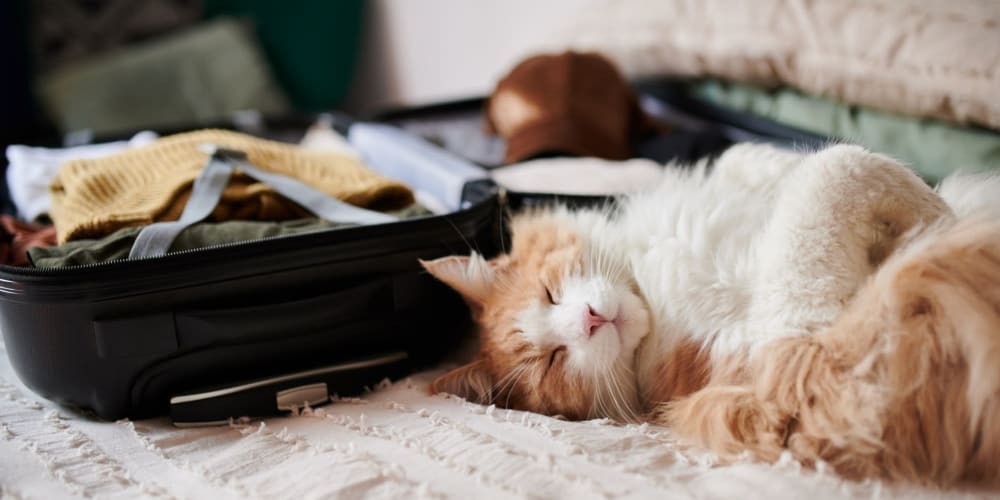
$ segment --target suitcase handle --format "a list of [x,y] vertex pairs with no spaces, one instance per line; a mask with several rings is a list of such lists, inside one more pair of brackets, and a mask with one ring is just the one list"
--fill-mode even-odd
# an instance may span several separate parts
[[261,417],[297,411],[307,406],[313,407],[329,403],[331,395],[346,396],[361,392],[364,387],[371,387],[389,375],[404,369],[409,356],[405,351],[395,351],[312,369],[270,377],[202,389],[171,396],[169,402],[171,419],[176,427],[188,427],[226,425],[230,419],[245,416]]

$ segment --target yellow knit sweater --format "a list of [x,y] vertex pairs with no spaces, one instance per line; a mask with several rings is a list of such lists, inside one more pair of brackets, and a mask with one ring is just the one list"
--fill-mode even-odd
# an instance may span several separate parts
[[[239,133],[221,130],[202,130],[165,137],[145,147],[129,150],[106,158],[70,161],[62,165],[51,187],[53,201],[50,212],[60,243],[75,239],[102,237],[120,228],[179,218],[190,194],[191,186],[209,157],[197,147],[205,142],[247,152],[249,162],[263,169],[293,177],[349,204],[375,210],[394,210],[413,204],[413,194],[405,185],[385,178],[371,171],[355,159],[341,155],[304,150],[295,146],[261,139]],[[237,172],[225,190],[210,220],[279,220],[307,216],[307,212],[295,203],[275,193],[272,189]]]

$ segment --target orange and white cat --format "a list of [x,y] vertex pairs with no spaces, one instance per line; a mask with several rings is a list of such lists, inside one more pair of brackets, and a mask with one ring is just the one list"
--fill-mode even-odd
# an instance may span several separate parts
[[899,162],[854,146],[836,145],[808,155],[761,145],[739,145],[722,154],[709,171],[705,163],[688,170],[667,168],[661,188],[622,199],[615,209],[573,211],[557,208],[523,214],[511,220],[512,248],[489,261],[478,255],[449,257],[423,263],[430,273],[463,294],[481,331],[478,359],[437,379],[431,390],[453,393],[474,401],[578,419],[603,417],[660,424],[730,460],[748,452],[771,462],[786,450],[808,465],[824,460],[845,476],[894,478],[941,484],[996,481],[1000,471],[1000,222],[998,178],[956,178],[936,193]]

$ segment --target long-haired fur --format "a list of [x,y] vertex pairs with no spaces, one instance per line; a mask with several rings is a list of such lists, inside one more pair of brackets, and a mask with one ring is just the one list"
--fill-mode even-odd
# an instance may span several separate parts
[[824,460],[845,476],[858,478],[872,476],[939,484],[966,482],[997,484],[1000,473],[1000,221],[972,217],[956,223],[943,223],[925,231],[909,247],[892,257],[865,285],[833,326],[815,336],[781,339],[762,347],[752,359],[747,383],[710,385],[691,396],[660,406],[654,419],[728,457],[749,450],[763,460],[775,460],[786,448],[806,464]]
[[1000,176],[956,177],[934,191],[901,163],[855,146],[836,145],[808,155],[757,145],[739,145],[722,154],[709,173],[704,163],[690,170],[667,169],[660,189],[624,198],[616,210],[545,210],[513,219],[511,251],[488,261],[481,256],[449,257],[423,263],[427,270],[465,296],[478,323],[481,345],[477,359],[436,379],[431,390],[451,392],[475,401],[579,419],[606,417],[624,422],[647,418],[730,459],[750,453],[771,462],[787,451],[809,466],[824,461],[849,478],[883,477],[944,485],[959,482],[996,483],[1000,472],[1000,222]]

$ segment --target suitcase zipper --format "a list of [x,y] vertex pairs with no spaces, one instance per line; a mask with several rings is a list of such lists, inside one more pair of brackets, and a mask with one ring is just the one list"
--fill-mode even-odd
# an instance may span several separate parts
[[[86,274],[96,271],[108,272],[112,271],[124,273],[137,267],[149,267],[155,263],[174,262],[186,259],[190,259],[192,255],[205,254],[225,249],[235,253],[245,248],[259,248],[262,253],[267,247],[277,247],[296,239],[320,239],[346,231],[373,231],[381,234],[366,235],[367,239],[378,240],[385,236],[398,236],[407,230],[399,226],[414,224],[431,224],[437,220],[448,220],[447,224],[436,228],[433,234],[415,229],[412,241],[417,242],[440,241],[434,235],[439,235],[443,238],[450,235],[457,240],[464,240],[468,235],[460,231],[457,227],[474,223],[478,227],[489,218],[494,204],[501,210],[506,202],[501,200],[498,192],[493,197],[464,210],[454,213],[436,216],[417,217],[393,223],[362,226],[354,226],[264,238],[255,240],[223,243],[173,252],[160,256],[144,259],[118,259],[97,263],[61,268],[41,268],[0,265],[0,294],[4,294],[2,283],[5,277],[35,276],[40,279],[53,278],[74,274]],[[335,243],[344,243],[352,240],[345,239]]]

